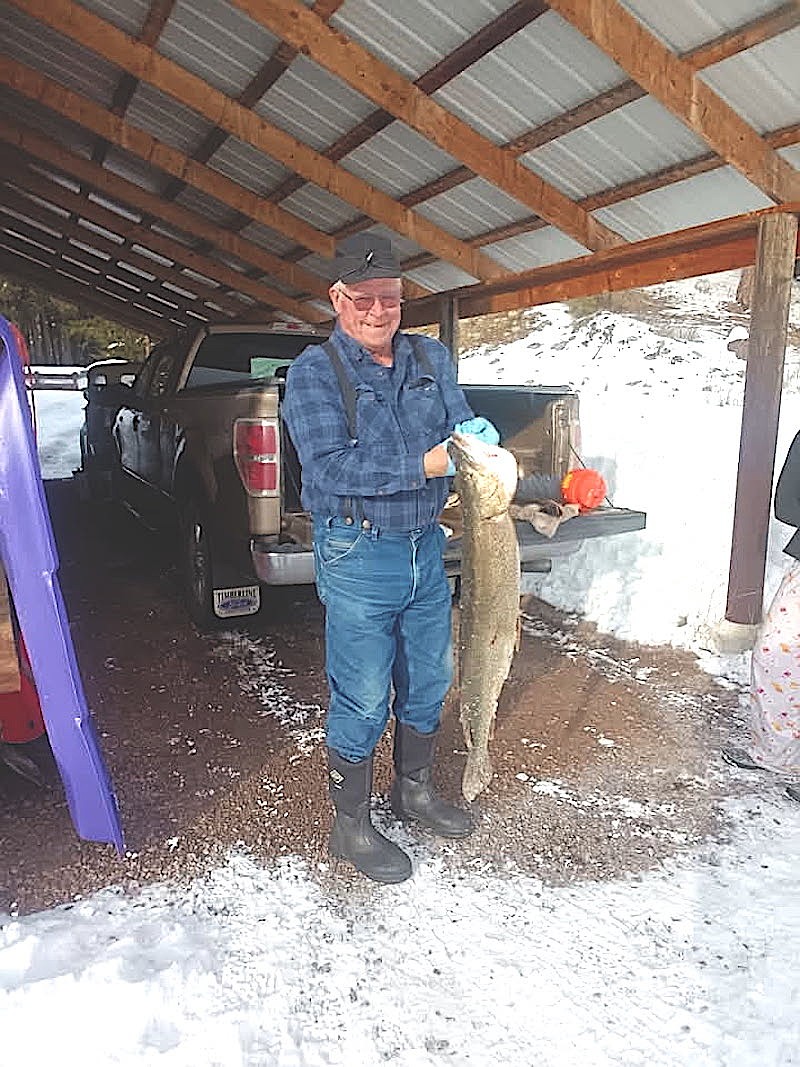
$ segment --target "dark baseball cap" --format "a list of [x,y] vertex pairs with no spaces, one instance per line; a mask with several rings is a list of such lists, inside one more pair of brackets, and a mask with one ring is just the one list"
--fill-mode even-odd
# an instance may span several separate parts
[[379,278],[402,278],[402,270],[388,238],[371,233],[359,233],[348,236],[338,243],[336,253],[337,278],[349,284]]

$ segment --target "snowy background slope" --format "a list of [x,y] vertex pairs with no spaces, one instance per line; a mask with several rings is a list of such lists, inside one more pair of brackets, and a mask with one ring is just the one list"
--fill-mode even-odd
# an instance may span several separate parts
[[[79,1061],[85,1067],[353,1067],[432,1067],[535,1063],[544,1067],[789,1067],[800,1064],[800,900],[800,809],[760,776],[750,775],[752,793],[726,803],[728,834],[643,875],[597,884],[552,887],[519,872],[453,868],[438,850],[400,838],[413,854],[415,877],[401,886],[330,894],[296,858],[264,870],[243,854],[188,889],[159,885],[131,897],[113,887],[86,900],[26,918],[0,916],[0,1061],[34,1067]],[[708,669],[744,678],[748,657],[712,657],[703,651],[724,607],[745,364],[729,351],[736,274],[658,287],[659,310],[646,322],[604,311],[577,321],[559,304],[533,310],[527,338],[462,359],[462,380],[573,384],[581,393],[584,460],[605,472],[614,502],[648,511],[648,530],[585,546],[537,581],[536,593],[560,608],[583,613],[605,631],[638,641],[671,643],[698,651]],[[38,393],[40,447],[45,477],[67,477],[78,463],[79,394]],[[777,463],[800,425],[800,352],[788,356]],[[766,586],[769,597],[779,581],[788,529],[773,522]]]
[[[745,678],[748,657],[716,657],[705,654],[712,646],[711,631],[724,615],[730,553],[744,385],[745,362],[726,346],[746,334],[742,313],[733,306],[738,271],[649,288],[647,321],[604,310],[580,319],[560,304],[530,310],[531,334],[499,349],[478,349],[460,360],[460,378],[465,382],[568,384],[580,393],[584,462],[603,471],[614,504],[647,511],[646,531],[585,544],[575,556],[556,562],[549,576],[528,578],[528,589],[555,606],[584,614],[604,631],[644,643],[677,645],[697,652],[710,669]],[[800,348],[788,348],[775,475],[800,424]],[[792,530],[772,519],[766,587],[767,602],[776,591],[784,564],[781,551]],[[793,302],[791,324],[800,325],[800,292]]]

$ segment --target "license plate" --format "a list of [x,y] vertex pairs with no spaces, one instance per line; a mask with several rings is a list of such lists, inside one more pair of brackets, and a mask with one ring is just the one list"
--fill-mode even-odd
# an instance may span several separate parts
[[257,613],[260,607],[260,585],[249,586],[214,590],[214,610],[216,615],[221,618],[251,615]]

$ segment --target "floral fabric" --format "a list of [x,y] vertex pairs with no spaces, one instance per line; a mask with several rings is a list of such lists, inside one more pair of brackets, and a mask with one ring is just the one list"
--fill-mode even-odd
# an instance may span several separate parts
[[766,616],[753,651],[750,705],[751,744],[749,753],[756,762],[768,769],[800,779],[800,561],[792,563],[784,577]]

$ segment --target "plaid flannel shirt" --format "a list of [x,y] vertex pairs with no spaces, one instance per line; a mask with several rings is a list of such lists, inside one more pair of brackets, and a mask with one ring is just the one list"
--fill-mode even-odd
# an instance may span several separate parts
[[302,466],[302,505],[316,517],[342,516],[350,507],[379,529],[403,532],[424,528],[437,521],[450,489],[450,478],[426,478],[423,468],[423,453],[446,439],[457,423],[474,416],[457,381],[454,365],[447,349],[437,340],[420,335],[416,343],[423,346],[435,377],[420,368],[408,335],[398,332],[393,339],[394,366],[382,368],[359,343],[336,326],[331,338],[356,389],[356,438],[350,437],[340,385],[329,356],[320,345],[310,345],[291,363],[282,411]]

